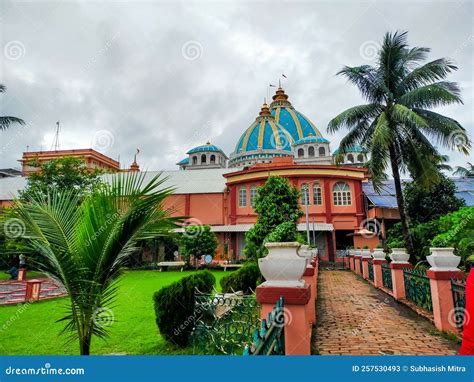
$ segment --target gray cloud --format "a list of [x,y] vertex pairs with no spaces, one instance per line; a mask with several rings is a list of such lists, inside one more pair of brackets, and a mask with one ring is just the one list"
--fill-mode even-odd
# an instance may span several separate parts
[[[474,38],[472,32],[473,5],[469,1],[377,2],[336,1],[332,2],[85,2],[20,2],[4,1],[1,5],[1,82],[7,85],[8,93],[1,98],[0,113],[20,116],[28,122],[27,128],[16,126],[1,134],[2,148],[0,167],[18,166],[17,161],[28,145],[31,150],[50,149],[56,121],[61,120],[61,148],[90,147],[97,131],[108,130],[113,136],[113,145],[102,150],[128,167],[138,146],[141,151],[138,161],[143,169],[176,169],[175,163],[184,157],[187,149],[210,140],[230,153],[241,134],[254,119],[268,90],[268,83],[276,83],[282,72],[288,76],[284,86],[294,106],[314,121],[335,149],[343,133],[331,136],[325,132],[328,121],[343,109],[364,102],[356,90],[334,74],[344,65],[370,63],[370,44],[378,43],[387,30],[409,30],[410,44],[432,47],[432,58],[448,56],[454,59],[461,69],[450,78],[461,84],[465,104],[447,107],[439,110],[461,122],[472,134],[474,88],[472,74]],[[5,55],[6,44],[19,41],[24,48],[17,60]],[[197,57],[183,55],[183,46],[189,42],[197,42]],[[449,153],[454,164],[464,164],[469,158],[457,153]]]

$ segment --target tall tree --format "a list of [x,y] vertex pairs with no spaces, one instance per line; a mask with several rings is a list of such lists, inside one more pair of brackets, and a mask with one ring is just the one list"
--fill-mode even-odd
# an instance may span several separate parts
[[23,222],[26,231],[23,237],[36,253],[35,264],[38,269],[64,286],[68,293],[70,301],[69,311],[61,320],[67,322],[64,330],[79,340],[80,355],[89,355],[93,336],[103,337],[107,335],[107,329],[113,319],[112,307],[117,295],[117,279],[128,256],[136,250],[139,241],[169,235],[170,230],[177,227],[175,218],[170,217],[170,211],[164,207],[164,199],[172,193],[172,189],[162,187],[163,180],[157,176],[145,183],[145,173],[114,174],[110,187],[101,187],[84,196],[80,195],[74,190],[63,191],[53,190],[46,195],[40,192],[29,194],[26,203],[18,199],[12,207],[12,215]]
[[457,68],[449,59],[443,58],[422,64],[426,59],[430,49],[422,47],[409,47],[407,43],[407,32],[385,33],[375,66],[365,65],[354,67],[345,67],[337,74],[344,76],[358,88],[368,103],[353,107],[343,112],[329,122],[328,131],[332,133],[347,127],[350,132],[341,140],[339,151],[344,154],[354,144],[364,145],[369,151],[371,157],[368,166],[376,188],[389,165],[393,176],[405,243],[409,253],[413,254],[413,248],[400,178],[401,173],[409,172],[413,178],[426,187],[439,179],[439,173],[432,158],[441,156],[430,139],[445,147],[452,149],[456,147],[462,152],[469,154],[470,142],[463,127],[455,120],[429,110],[435,107],[457,103],[462,103],[459,87],[453,82],[441,81]]
[[[11,124],[16,123],[21,124],[19,125],[24,125],[25,123],[23,120],[17,117],[9,116],[0,116],[0,130],[6,130]],[[6,91],[6,86],[2,84],[0,84],[0,93],[5,93]]]
[[461,166],[457,166],[455,172],[452,174],[455,175],[465,177],[474,177],[474,164],[467,162],[467,166],[465,167]]

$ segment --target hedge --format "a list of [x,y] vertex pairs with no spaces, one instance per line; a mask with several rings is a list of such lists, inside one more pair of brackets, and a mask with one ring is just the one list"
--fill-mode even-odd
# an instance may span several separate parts
[[257,263],[248,263],[238,270],[229,274],[229,275],[222,278],[220,282],[223,293],[231,293],[235,291],[242,291],[247,294],[255,290],[261,279],[261,274],[258,267]]
[[156,317],[156,322],[161,334],[166,340],[175,344],[181,347],[186,347],[189,343],[191,334],[194,324],[194,294],[196,288],[203,293],[211,293],[216,281],[211,272],[205,270],[199,271],[192,275],[181,279],[168,286],[164,287],[155,293],[153,297]]

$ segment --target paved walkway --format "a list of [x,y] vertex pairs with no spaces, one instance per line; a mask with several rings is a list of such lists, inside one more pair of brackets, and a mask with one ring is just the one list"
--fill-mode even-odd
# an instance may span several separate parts
[[[0,305],[8,305],[21,303],[25,303],[26,281],[9,280],[0,282]],[[63,286],[59,286],[51,280],[46,278],[38,278],[41,282],[40,300],[55,298],[65,296],[66,292]]]
[[422,318],[408,308],[398,303],[391,297],[350,272],[346,271],[327,271],[321,270],[319,277],[317,312],[317,326],[313,334],[313,353],[322,355],[327,354],[341,355],[343,354],[360,355],[443,355],[456,354],[459,347],[452,342],[436,334],[434,326],[428,321]]

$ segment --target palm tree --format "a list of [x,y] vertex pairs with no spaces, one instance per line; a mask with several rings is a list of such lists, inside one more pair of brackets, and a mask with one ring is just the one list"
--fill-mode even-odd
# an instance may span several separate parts
[[174,190],[161,187],[165,179],[161,179],[157,176],[147,183],[144,182],[144,174],[137,173],[115,174],[110,185],[100,187],[84,197],[72,191],[54,191],[48,195],[41,194],[29,195],[27,201],[16,201],[12,209],[14,216],[22,221],[25,227],[24,237],[30,249],[36,253],[35,265],[52,279],[62,284],[69,294],[70,304],[67,314],[60,321],[66,321],[64,332],[71,334],[70,340],[79,339],[80,355],[89,355],[92,336],[103,337],[107,335],[107,327],[113,318],[112,309],[118,288],[116,281],[121,273],[122,267],[128,256],[136,250],[138,241],[169,235],[179,219],[170,217],[172,211],[164,208],[163,201]]
[[474,177],[474,164],[467,162],[467,167],[457,166],[455,172],[452,174],[454,175],[464,177]]
[[440,155],[428,138],[435,140],[444,147],[453,148],[457,146],[459,150],[467,154],[470,144],[464,128],[455,120],[429,110],[434,107],[462,102],[459,89],[456,83],[444,81],[448,74],[457,69],[449,59],[443,58],[422,64],[426,60],[429,49],[422,47],[409,48],[407,44],[407,32],[386,33],[375,66],[365,65],[354,67],[345,67],[337,74],[344,76],[358,88],[368,103],[350,108],[331,120],[327,130],[332,133],[344,128],[351,129],[341,141],[339,151],[344,154],[350,146],[357,144],[363,145],[369,150],[371,159],[367,165],[377,188],[389,164],[393,175],[404,237],[408,251],[413,257],[413,247],[405,207],[400,177],[401,173],[409,172],[413,178],[423,184],[428,185],[439,179],[435,161],[429,159]]
[[[21,119],[16,117],[10,116],[0,116],[0,130],[5,130],[13,123],[17,123],[24,126],[25,122]],[[7,87],[2,84],[0,84],[0,93],[2,93],[6,92],[6,88]]]

